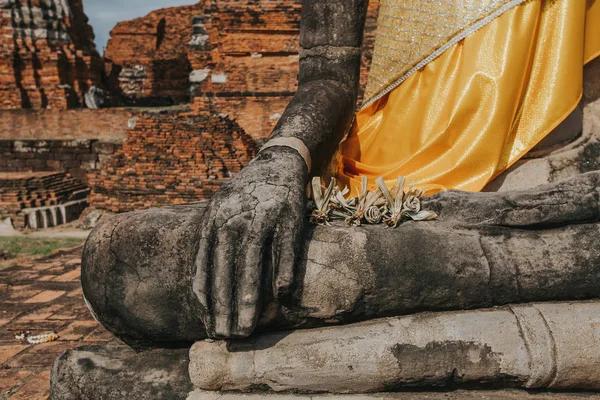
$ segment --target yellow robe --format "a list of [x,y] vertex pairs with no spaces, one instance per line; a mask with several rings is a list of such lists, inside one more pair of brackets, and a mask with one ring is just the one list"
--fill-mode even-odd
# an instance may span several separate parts
[[[583,65],[600,55],[600,0],[434,0],[414,0],[410,9],[405,0],[382,0],[378,25],[383,20],[383,32],[378,30],[375,53],[364,107],[359,112],[347,139],[341,144],[342,162],[337,174],[341,186],[358,187],[361,176],[367,176],[371,184],[381,175],[391,188],[398,176],[405,176],[429,194],[446,189],[478,191],[529,151],[568,116],[581,101]],[[417,11],[415,5],[430,7],[433,2],[439,8]],[[394,24],[404,27],[394,31]],[[441,23],[443,28],[432,28]]]

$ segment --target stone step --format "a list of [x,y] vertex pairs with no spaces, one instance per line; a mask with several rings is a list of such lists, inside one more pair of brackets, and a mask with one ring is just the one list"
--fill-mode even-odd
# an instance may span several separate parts
[[576,400],[582,400],[583,399],[594,400],[600,399],[600,394],[594,393],[533,393],[517,390],[491,390],[487,391],[481,390],[476,391],[459,390],[455,391],[433,392],[411,392],[385,393],[365,395],[305,395],[283,394],[244,394],[213,392],[208,392],[196,391],[191,393],[185,400]]
[[305,395],[266,393],[237,393],[194,391],[188,375],[188,349],[156,349],[137,352],[126,346],[87,346],[76,349],[68,350],[57,359],[52,370],[51,385],[51,400],[95,399],[112,400],[138,400],[157,399],[180,400],[371,400],[600,400],[600,393],[579,392],[575,393],[535,392],[512,389],[506,390],[474,390],[420,391],[358,395]]
[[254,388],[267,388],[278,392],[317,393],[370,393],[431,387],[446,388],[471,386],[514,387],[530,389],[575,390],[600,390],[600,337],[597,332],[600,321],[600,301],[582,302],[550,302],[525,304],[482,310],[429,313],[373,320],[356,324],[260,335],[250,340],[226,342],[209,340],[197,342],[190,350],[190,377],[195,387],[202,390],[250,391]]
[[87,205],[87,199],[80,199],[61,204],[35,208],[22,209],[21,213],[25,216],[26,226],[32,229],[40,229],[58,226],[77,220]]

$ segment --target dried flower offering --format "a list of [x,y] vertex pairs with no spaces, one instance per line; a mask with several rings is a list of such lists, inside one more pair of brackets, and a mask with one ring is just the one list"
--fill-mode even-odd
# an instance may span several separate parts
[[349,195],[349,189],[340,190],[336,185],[336,180],[332,179],[328,187],[324,188],[319,177],[314,177],[312,183],[312,199],[314,203],[311,213],[311,223],[328,226],[330,221],[337,220],[344,220],[348,226],[359,226],[364,223],[373,224],[385,223],[387,226],[395,228],[404,221],[412,220],[417,221],[424,221],[436,219],[438,215],[434,212],[423,210],[420,202],[425,192],[416,188],[411,183],[407,191],[404,190],[406,178],[402,177],[398,178],[396,186],[390,191],[381,177],[376,180],[377,188],[371,192],[368,188],[368,181],[366,177],[361,177],[361,185],[355,197]]

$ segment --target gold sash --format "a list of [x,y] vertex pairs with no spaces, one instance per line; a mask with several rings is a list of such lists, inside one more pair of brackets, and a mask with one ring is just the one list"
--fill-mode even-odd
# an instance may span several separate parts
[[355,123],[342,148],[342,165],[337,175],[340,182],[353,188],[358,186],[362,174],[372,182],[381,175],[391,187],[398,176],[405,176],[430,194],[443,189],[478,191],[525,154],[567,117],[579,103],[582,95],[583,64],[600,55],[600,0],[384,0],[381,4],[374,58],[367,88],[365,105],[357,115]]

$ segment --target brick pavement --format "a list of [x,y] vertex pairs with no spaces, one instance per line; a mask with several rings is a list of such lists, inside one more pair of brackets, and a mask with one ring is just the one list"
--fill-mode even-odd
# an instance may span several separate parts
[[[60,250],[51,256],[19,262],[12,266],[0,264],[0,366],[0,400],[35,400],[48,398],[50,369],[55,359],[66,349],[88,344],[105,344],[119,341],[94,321],[83,300],[79,279],[80,260],[83,244],[69,249]],[[58,340],[44,344],[32,345],[14,338],[19,331],[30,331],[32,335],[55,332],[59,335]]]
[[[79,282],[80,256],[83,248],[82,244],[69,249],[64,249],[49,257],[20,261],[11,266],[0,264],[0,400],[48,400],[50,371],[55,359],[65,350],[83,345],[102,344],[118,344],[118,340],[94,321],[84,302]],[[481,399],[514,400],[573,400],[577,399],[600,400],[600,393],[532,393],[514,390],[509,391],[406,393],[398,395],[398,399]],[[22,331],[30,331],[32,335],[53,332],[59,335],[58,341],[35,345],[31,345],[15,339],[15,335]]]

